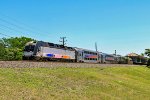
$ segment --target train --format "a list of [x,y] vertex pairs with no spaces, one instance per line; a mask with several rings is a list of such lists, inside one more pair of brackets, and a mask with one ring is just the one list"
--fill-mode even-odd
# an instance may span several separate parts
[[[71,47],[65,46],[58,44],[48,42],[38,41],[33,41],[26,43],[26,44],[23,51],[23,60],[34,60],[41,61],[39,60],[46,61],[55,61],[68,62],[85,63],[93,63],[110,64],[128,64],[129,58],[124,57],[120,55],[110,54],[104,53],[97,51],[91,50],[75,47]],[[131,62],[133,60],[131,59],[130,59]]]

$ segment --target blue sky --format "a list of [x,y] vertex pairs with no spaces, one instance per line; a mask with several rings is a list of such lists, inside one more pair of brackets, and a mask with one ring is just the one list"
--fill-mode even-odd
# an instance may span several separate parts
[[149,40],[150,34],[150,0],[0,0],[0,32],[12,36],[26,36],[40,40],[52,42],[59,43],[59,37],[66,36],[68,41],[67,43],[69,46],[78,47],[94,50],[94,43],[97,42],[99,51],[109,53],[114,53],[115,49],[118,52],[116,53],[124,55],[131,52],[142,53],[145,48],[150,48],[150,38]]

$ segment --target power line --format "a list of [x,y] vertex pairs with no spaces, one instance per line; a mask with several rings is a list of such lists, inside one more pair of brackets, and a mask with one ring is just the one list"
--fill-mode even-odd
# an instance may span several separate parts
[[[13,31],[12,30],[8,30],[4,28],[0,27],[0,31],[1,30],[5,31],[5,33],[12,33]],[[10,36],[9,34],[8,36]],[[11,37],[13,37],[12,35]],[[1,33],[2,33],[2,32],[1,31]],[[3,32],[3,34],[4,34],[4,33]]]
[[[6,23],[16,27],[19,29],[20,29],[24,30],[25,29],[12,23],[7,21],[8,20],[4,20],[0,18],[0,20]],[[0,24],[2,26],[7,28],[11,30],[17,31],[21,33],[26,34],[26,33],[19,31],[10,27]],[[28,35],[29,35],[29,34],[28,33]]]
[[[22,29],[28,31],[30,30],[30,32],[33,33],[38,33],[38,35],[40,34],[43,35],[44,34],[48,36],[50,35],[44,33],[49,33],[47,32],[42,32],[42,34],[38,32],[32,31],[31,30],[35,30],[34,29],[34,28],[27,25],[21,22],[20,22],[13,18],[7,16],[3,14],[0,14],[6,17],[5,18],[7,17],[8,18],[14,21],[24,25],[24,26],[28,27],[28,29],[17,25],[10,22],[1,18],[0,19],[2,21],[6,23],[16,27],[20,29]],[[30,28],[30,29],[29,30],[29,28]],[[36,30],[37,30],[37,29],[36,28]]]
[[[21,29],[27,31],[30,31],[28,29],[22,27],[12,23],[8,21],[1,18],[0,19],[0,20],[6,23],[16,27],[16,28]],[[31,31],[29,32],[36,33],[34,32],[30,30]]]
[[36,31],[34,30],[38,31],[37,30],[42,32],[43,33],[49,33],[44,31],[43,31],[34,27],[28,25],[13,18],[7,15],[0,13],[0,15],[4,16],[4,17],[9,19],[15,22],[22,24],[24,26],[28,27],[28,29],[31,28],[29,29]]
[[22,27],[16,25],[10,22],[8,22],[8,21],[1,18],[0,19],[0,20],[6,23],[16,27],[20,29],[22,29]]
[[[4,27],[10,30],[14,30],[13,31],[21,33],[26,35],[28,35],[24,33],[24,32],[11,28],[11,27],[0,24],[0,26]],[[27,34],[29,35],[31,34]]]
[[[17,30],[11,27],[4,25],[0,24],[1,28],[0,26],[1,29],[5,30],[7,29],[3,29],[5,28],[10,29],[8,30],[14,31],[18,33],[25,34],[20,36],[25,36],[29,37],[29,36],[34,39],[35,39],[35,36],[31,36],[31,35],[26,33],[19,30]],[[2,28],[2,27],[3,27],[4,28]],[[36,39],[37,39],[37,38],[36,37]]]

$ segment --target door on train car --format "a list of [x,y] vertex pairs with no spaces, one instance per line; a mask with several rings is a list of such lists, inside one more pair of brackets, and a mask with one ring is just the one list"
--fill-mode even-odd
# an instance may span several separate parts
[[101,63],[104,63],[104,57],[101,53],[100,58],[101,56]]
[[82,60],[83,56],[83,53],[82,52],[78,52],[77,61],[79,62],[83,62],[83,58]]

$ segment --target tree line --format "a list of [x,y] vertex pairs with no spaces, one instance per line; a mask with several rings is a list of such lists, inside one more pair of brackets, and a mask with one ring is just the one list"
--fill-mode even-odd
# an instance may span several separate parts
[[26,43],[30,41],[34,41],[34,39],[26,37],[13,37],[9,38],[1,38],[0,41],[0,60],[22,60],[23,50],[24,47]]

